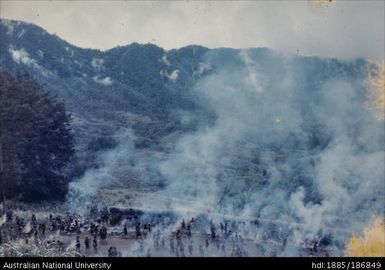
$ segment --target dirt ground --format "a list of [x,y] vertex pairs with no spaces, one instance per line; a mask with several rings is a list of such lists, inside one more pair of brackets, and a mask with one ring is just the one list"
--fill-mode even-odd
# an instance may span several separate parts
[[[26,223],[23,231],[18,230],[14,219],[0,224],[0,230],[3,236],[3,242],[22,241],[27,241],[31,244],[37,240],[38,243],[55,243],[65,249],[76,250],[79,256],[92,257],[104,257],[109,256],[109,248],[115,247],[120,256],[137,256],[141,257],[145,256],[158,257],[181,257],[185,256],[194,257],[212,257],[243,256],[259,257],[262,256],[277,256],[283,252],[285,244],[268,239],[260,240],[255,239],[251,236],[244,235],[236,233],[227,238],[220,234],[213,240],[209,234],[193,229],[190,237],[183,233],[179,243],[176,236],[176,227],[172,231],[160,224],[155,224],[150,233],[141,235],[137,240],[135,226],[128,226],[128,231],[127,235],[123,235],[123,225],[112,226],[107,223],[99,224],[101,226],[106,226],[108,231],[106,239],[101,239],[99,234],[97,237],[97,248],[93,247],[94,235],[91,234],[88,227],[80,226],[80,231],[76,232],[60,231],[58,227],[53,231],[47,228],[44,235],[39,228],[35,235],[32,228],[26,229],[31,221],[25,213]],[[319,257],[328,256],[327,252],[321,249],[313,250],[307,247],[301,248],[301,256],[315,256]],[[49,224],[47,215],[45,214],[36,220],[37,224]],[[90,241],[90,247],[87,249],[84,241],[87,236]],[[77,237],[79,238],[80,248],[75,246]],[[244,238],[239,237],[234,235],[242,235]]]

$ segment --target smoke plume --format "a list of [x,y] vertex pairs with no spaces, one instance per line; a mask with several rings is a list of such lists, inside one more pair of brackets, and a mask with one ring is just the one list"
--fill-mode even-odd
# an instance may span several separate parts
[[[367,105],[366,74],[360,71],[367,65],[362,61],[339,62],[333,59],[289,57],[264,49],[232,50],[228,48],[207,52],[203,65],[211,67],[209,73],[198,80],[192,90],[199,103],[214,115],[214,119],[202,119],[202,125],[196,130],[185,134],[175,142],[174,148],[160,159],[151,158],[151,165],[143,158],[134,162],[148,167],[149,176],[160,175],[164,182],[163,188],[142,197],[141,206],[150,209],[155,205],[148,205],[148,198],[168,198],[164,200],[156,199],[156,208],[176,212],[186,219],[205,214],[211,221],[232,220],[249,223],[250,227],[247,236],[255,241],[269,239],[271,248],[265,248],[265,255],[297,256],[304,245],[310,241],[325,241],[331,255],[343,255],[346,241],[355,233],[362,230],[374,214],[384,214],[384,133],[383,122],[378,120]],[[126,162],[135,150],[131,142],[133,134],[118,135],[120,143],[117,147],[103,154],[101,158],[102,167],[87,172],[83,178],[72,184],[72,193],[93,194],[98,189],[109,186],[116,180],[111,174],[121,162]],[[134,255],[136,248],[144,248],[139,246],[125,253]]]
[[[176,144],[174,157],[160,163],[160,171],[168,181],[167,189],[162,192],[173,198],[183,199],[191,202],[188,206],[191,211],[223,215],[246,220],[268,220],[274,222],[263,222],[255,229],[261,233],[271,231],[274,239],[295,239],[300,243],[328,236],[333,239],[334,254],[340,255],[344,244],[350,235],[363,227],[374,213],[382,213],[384,202],[384,135],[383,122],[378,122],[365,104],[365,79],[338,74],[338,67],[320,65],[308,73],[306,61],[267,52],[263,58],[259,54],[260,50],[249,49],[224,60],[220,52],[207,55],[207,64],[220,63],[211,74],[198,82],[194,90],[208,108],[214,111],[216,118],[214,124],[205,126],[199,130],[185,136]],[[281,255],[297,255],[297,249],[288,246]],[[276,224],[284,224],[281,235],[277,237]],[[359,63],[345,62],[345,69],[351,69]],[[170,206],[176,209],[184,206],[178,203]],[[328,72],[332,75],[324,76]]]

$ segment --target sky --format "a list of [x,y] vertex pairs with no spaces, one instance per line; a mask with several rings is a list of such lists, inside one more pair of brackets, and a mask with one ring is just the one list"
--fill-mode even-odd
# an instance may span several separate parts
[[362,57],[375,60],[384,60],[384,18],[385,0],[334,0],[330,1],[314,0],[207,1],[72,1],[0,0],[0,17],[34,23],[75,45],[86,48],[95,48],[105,50],[120,45],[126,45],[133,42],[144,43],[153,43],[166,49],[179,48],[187,45],[196,44],[211,48],[222,47],[242,48],[257,47],[268,47],[290,54],[313,55],[343,58],[353,58]]

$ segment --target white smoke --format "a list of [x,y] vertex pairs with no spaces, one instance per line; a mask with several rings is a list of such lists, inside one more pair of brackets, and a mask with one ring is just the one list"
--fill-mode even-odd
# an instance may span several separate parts
[[167,54],[164,54],[161,59],[162,62],[167,66],[171,66],[171,64],[167,57]]
[[258,68],[254,61],[252,60],[247,51],[248,50],[242,50],[240,53],[241,58],[245,64],[248,74],[248,81],[252,89],[255,89],[255,91],[259,92],[263,91],[263,86],[259,78],[258,77],[257,68]]
[[[209,52],[203,61],[210,64],[210,73],[200,77],[192,90],[202,104],[216,116],[212,120],[205,119],[199,129],[181,136],[171,153],[147,160],[136,154],[135,162],[150,179],[158,173],[166,183],[166,188],[138,199],[142,209],[169,210],[188,218],[204,214],[216,222],[226,219],[256,221],[260,222],[246,231],[242,229],[242,234],[263,242],[260,238],[268,238],[271,242],[263,255],[276,254],[286,256],[301,255],[300,250],[307,242],[324,237],[331,237],[330,251],[332,255],[340,255],[345,242],[354,232],[359,231],[369,222],[372,214],[384,212],[384,125],[367,109],[364,85],[365,75],[353,74],[363,63],[358,61],[343,62],[327,59],[289,57],[274,53],[266,49],[251,49],[240,52],[225,49]],[[116,179],[113,175],[119,164],[128,160],[134,151],[132,132],[120,132],[118,147],[100,155],[101,167],[87,171],[83,178],[71,183],[69,200],[73,199],[79,205],[78,199],[93,195],[100,189],[114,185]],[[147,252],[138,245],[127,251],[125,255],[138,256]],[[151,243],[144,242],[144,247],[149,247]],[[164,76],[169,76],[166,70]]]
[[22,63],[28,66],[37,67],[38,67],[36,60],[32,59],[29,55],[23,48],[18,50],[12,47],[9,50],[13,60],[17,63]]
[[0,219],[0,226],[2,226],[7,220],[6,214],[4,214]]
[[[299,239],[303,242],[331,232],[331,227],[343,234],[333,235],[334,244],[340,247],[351,233],[363,227],[374,213],[383,212],[384,198],[384,136],[383,123],[377,121],[365,105],[364,90],[359,78],[336,75],[321,78],[328,72],[338,72],[338,70],[328,70],[323,67],[330,60],[311,64],[314,69],[309,73],[305,61],[272,53],[267,51],[262,55],[260,51],[250,49],[233,56],[230,63],[223,64],[210,75],[201,79],[195,87],[195,92],[216,115],[215,123],[183,137],[176,145],[174,157],[160,163],[160,171],[168,181],[167,189],[162,192],[173,198],[184,199],[193,203],[188,206],[200,212],[222,213],[239,217],[255,217],[300,225],[300,229],[286,228],[286,237]],[[220,62],[220,54],[212,53],[207,60],[214,63]],[[284,255],[296,255],[298,250],[287,248]],[[345,62],[347,70],[358,64]],[[170,204],[173,209],[181,208],[180,204]],[[261,230],[268,228],[270,224],[261,224]]]
[[23,48],[19,49],[17,49],[12,46],[9,49],[9,53],[10,53],[13,60],[18,64],[23,64],[30,67],[34,68],[40,71],[42,75],[46,77],[53,74],[52,73],[52,72],[47,70],[38,64],[36,60],[30,57],[29,53]]
[[170,80],[172,80],[174,82],[178,79],[179,71],[180,70],[173,70],[169,76],[168,76]]
[[160,75],[162,78],[165,77],[172,81],[172,82],[176,82],[178,78],[179,74],[179,70],[177,69],[175,70],[173,70],[170,75],[167,70],[162,70],[160,71]]
[[99,154],[98,164],[99,164],[97,168],[87,170],[82,177],[71,182],[67,199],[68,206],[73,210],[77,210],[79,212],[85,211],[86,203],[97,194],[97,191],[111,185],[119,184],[118,180],[114,175],[114,173],[119,166],[130,158],[134,150],[133,141],[134,137],[131,130],[120,130],[115,134],[115,138],[118,142],[118,146]]
[[93,79],[96,83],[106,86],[108,86],[112,85],[113,81],[112,80],[110,77],[101,78],[98,76],[94,76]]
[[91,66],[97,70],[99,72],[103,70],[104,68],[104,60],[102,59],[97,58],[93,58],[91,62]]
[[200,76],[204,74],[206,72],[212,70],[212,67],[210,63],[207,63],[201,62],[198,64],[198,68],[195,72],[194,70],[194,75],[196,75]]
[[23,233],[27,233],[27,234],[31,232],[32,228],[32,227],[30,222],[27,222],[23,229]]

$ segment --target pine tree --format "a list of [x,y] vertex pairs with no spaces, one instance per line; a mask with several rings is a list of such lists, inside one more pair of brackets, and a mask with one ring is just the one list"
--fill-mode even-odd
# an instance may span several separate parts
[[3,204],[6,196],[26,201],[36,201],[54,199],[63,199],[67,191],[68,179],[61,173],[73,152],[73,135],[69,124],[70,116],[65,110],[63,103],[58,102],[48,95],[36,81],[26,74],[13,76],[5,71],[0,71],[0,186]]

